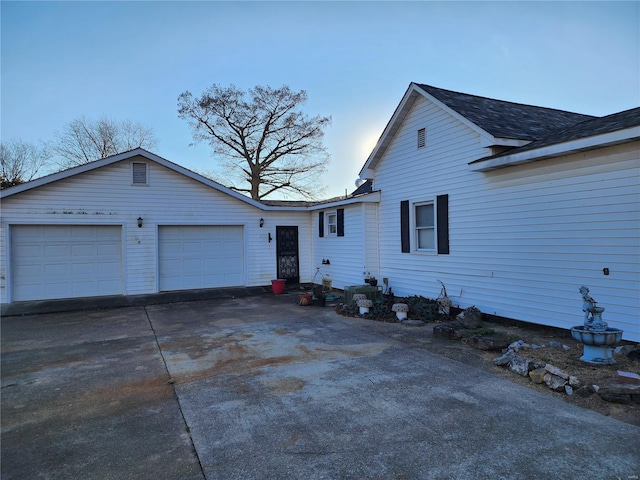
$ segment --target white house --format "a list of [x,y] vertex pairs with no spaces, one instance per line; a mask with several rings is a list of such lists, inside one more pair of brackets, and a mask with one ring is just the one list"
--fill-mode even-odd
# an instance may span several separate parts
[[490,99],[411,83],[360,174],[368,183],[348,198],[316,202],[254,201],[143,149],[134,150],[3,190],[0,232],[0,299],[3,304],[20,301],[119,294],[128,295],[211,287],[268,285],[274,277],[307,283],[328,275],[337,289],[363,283],[363,271],[387,281],[397,295],[439,296],[442,281],[454,303],[463,308],[474,305],[484,312],[524,321],[567,328],[582,322],[580,286],[587,285],[605,311],[603,317],[611,326],[624,329],[626,339],[640,341],[640,108],[600,118]]
[[640,341],[640,108],[600,118],[472,96],[414,83],[410,85],[362,170],[362,177],[373,181],[373,189],[382,193],[378,204],[379,276],[387,277],[396,294],[404,296],[414,294],[437,297],[443,281],[452,300],[461,307],[476,306],[483,312],[524,321],[567,328],[582,322],[580,286],[589,286],[592,295],[606,310],[603,317],[613,327],[622,328],[627,339]]
[[[133,295],[178,290],[238,286],[269,285],[272,279],[284,278],[292,282],[311,282],[315,272],[312,249],[314,204],[307,202],[257,202],[142,149],[137,149],[2,190],[2,221],[0,225],[0,294],[2,304],[21,301],[110,295]],[[340,239],[350,262],[361,265],[363,252],[349,252],[348,244],[361,244],[360,227],[369,202],[376,202],[380,194],[374,193],[344,200],[340,206],[340,238],[335,225],[327,225],[327,239]],[[361,283],[360,266],[352,272],[338,261],[341,255],[334,255],[343,272],[337,276],[339,282]],[[337,217],[336,202],[325,202],[327,208]],[[350,234],[344,238],[345,220]],[[318,255],[331,256],[319,249]]]

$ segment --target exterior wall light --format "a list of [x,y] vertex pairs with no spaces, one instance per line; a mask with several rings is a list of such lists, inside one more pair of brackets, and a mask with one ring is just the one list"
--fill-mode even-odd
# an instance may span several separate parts
[[262,218],[260,218],[259,223],[260,228],[262,228],[264,225],[264,219]]
[[143,224],[143,220],[142,217],[138,217],[137,221],[137,225],[140,229],[141,228]]

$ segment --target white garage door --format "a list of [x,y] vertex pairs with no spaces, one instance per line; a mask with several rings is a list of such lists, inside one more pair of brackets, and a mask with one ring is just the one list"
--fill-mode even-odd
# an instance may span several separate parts
[[13,299],[17,301],[109,295],[122,293],[122,269],[121,226],[72,226],[36,225],[32,226],[11,226],[11,242]]
[[243,228],[239,226],[159,226],[159,287],[161,291],[219,287],[244,285],[244,269]]

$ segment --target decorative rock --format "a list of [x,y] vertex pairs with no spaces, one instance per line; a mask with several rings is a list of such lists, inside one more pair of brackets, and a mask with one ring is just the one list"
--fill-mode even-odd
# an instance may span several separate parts
[[569,380],[569,374],[558,368],[550,364],[546,364],[545,369],[550,373],[559,377],[560,377],[565,380]]
[[468,308],[456,316],[456,320],[457,320],[459,324],[468,329],[476,329],[481,325],[482,315],[481,311],[474,306]]
[[504,366],[508,365],[510,361],[516,357],[516,353],[512,350],[508,349],[504,354],[498,357],[493,359],[494,364],[498,366]]
[[570,396],[573,395],[573,388],[569,385],[565,385],[564,387],[566,394]]
[[535,369],[532,362],[530,360],[520,357],[516,356],[509,362],[508,366],[509,370],[513,371],[513,372],[525,377],[529,375],[529,371]]
[[571,348],[567,345],[563,344],[562,347],[563,350],[565,351],[569,351],[570,349]]
[[549,347],[554,348],[561,349],[563,345],[558,342],[554,341],[550,341],[549,343]]
[[576,395],[585,398],[593,394],[594,392],[593,388],[585,385],[580,387],[575,390]]
[[539,368],[531,371],[528,374],[531,379],[534,383],[540,384],[544,383],[544,377],[548,372],[543,368]]
[[544,377],[544,381],[547,386],[551,389],[555,391],[562,391],[567,383],[567,380],[553,374],[547,373]]
[[631,351],[627,354],[627,356],[628,358],[633,361],[640,361],[640,349],[635,349]]
[[607,402],[623,404],[627,404],[631,403],[631,395],[606,393],[598,392],[601,398]]
[[518,352],[525,344],[523,340],[519,340],[512,343],[508,346],[508,348],[514,350],[512,351]]
[[500,351],[507,347],[508,341],[498,337],[486,336],[475,336],[467,339],[465,343],[475,348],[483,350],[492,351]]
[[442,324],[433,326],[433,332],[434,336],[446,338],[451,339],[456,339],[460,338],[460,334],[455,327],[449,324]]
[[576,376],[571,376],[570,374],[569,379],[569,385],[574,388],[577,388],[581,386],[581,382],[579,380]]
[[621,383],[625,383],[639,385],[640,383],[640,375],[631,372],[619,371],[618,372],[618,381]]
[[617,383],[599,387],[598,394],[617,394],[636,395],[640,394],[640,385],[634,385]]

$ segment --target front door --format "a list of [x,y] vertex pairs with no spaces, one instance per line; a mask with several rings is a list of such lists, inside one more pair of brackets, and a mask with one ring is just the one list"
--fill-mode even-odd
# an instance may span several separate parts
[[276,241],[277,269],[278,279],[286,279],[288,283],[299,283],[299,261],[298,238],[298,226],[276,226]]

